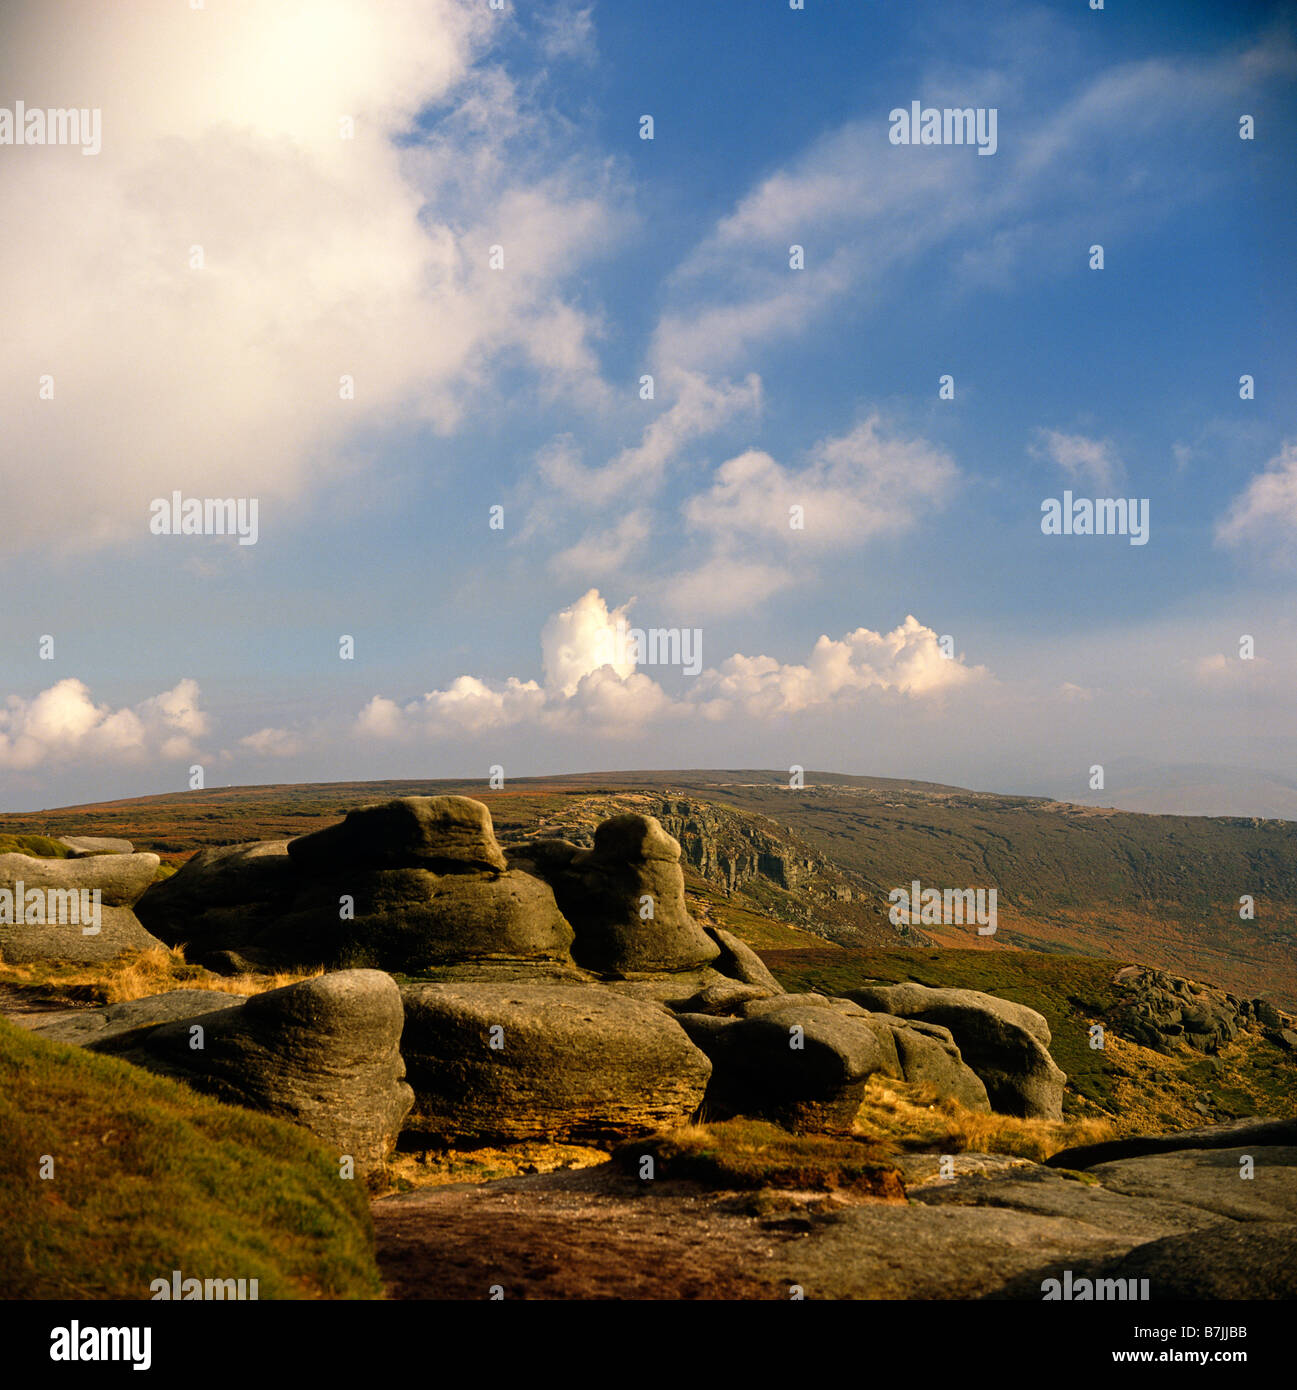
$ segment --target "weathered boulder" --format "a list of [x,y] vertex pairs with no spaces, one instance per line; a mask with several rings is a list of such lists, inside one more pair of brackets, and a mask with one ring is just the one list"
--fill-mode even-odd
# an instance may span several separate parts
[[411,797],[350,813],[341,823],[291,841],[268,841],[201,852],[141,901],[146,918],[168,941],[188,943],[190,958],[223,970],[321,964],[333,968],[362,966],[413,973],[456,962],[516,960],[570,964],[571,931],[545,881],[506,867],[485,805],[462,797]]
[[299,868],[312,873],[334,873],[341,864],[356,869],[420,868],[441,874],[461,870],[503,870],[508,866],[496,841],[488,808],[482,803],[462,796],[405,797],[349,812],[342,822],[292,840],[288,853]]
[[[62,859],[42,858],[16,853],[0,854],[0,956],[12,963],[39,961],[95,962],[111,959],[125,952],[160,947],[164,944],[143,927],[130,906],[145,892],[160,862],[156,854],[124,854]],[[93,895],[99,894],[97,921]]]
[[281,839],[210,848],[197,852],[172,877],[151,886],[138,903],[137,914],[149,930],[172,945],[188,945],[190,957],[196,959],[204,953],[243,948],[254,943],[265,926],[288,910],[300,881],[286,850],[290,841]]
[[131,854],[135,852],[132,842],[124,839],[108,837],[76,836],[58,837],[58,842],[68,848],[74,857],[91,856],[105,854]]
[[1062,1115],[1062,1089],[1067,1076],[1056,1066],[1049,1052],[1050,1032],[1044,1017],[1025,1006],[974,991],[958,989],[936,989],[913,983],[875,986],[849,992],[849,998],[868,1009],[907,1019],[936,1024],[949,1029],[964,1061],[985,1084],[992,1107],[998,1112],[1025,1117],[1060,1119]]
[[[547,884],[520,871],[435,873],[425,869],[335,869],[331,873],[305,879],[286,915],[267,925],[257,938],[257,946],[283,958],[301,958],[341,965],[364,964],[415,974],[441,964],[499,959],[569,962],[573,935]],[[349,915],[341,915],[344,899],[350,903]]]
[[576,963],[601,973],[616,976],[695,970],[716,960],[722,950],[687,912],[679,845],[653,817],[630,814],[611,817],[596,828],[593,849],[584,852],[560,842],[533,841],[513,855],[550,883],[562,912],[577,934],[572,950]]
[[713,1072],[705,1103],[708,1117],[723,1118],[739,1115],[769,1119],[796,1132],[830,1132],[850,1127],[863,1099],[865,1080],[873,1073],[886,1070],[889,1060],[876,1032],[866,1021],[803,996],[786,995],[751,1001],[742,1006],[744,1016],[736,1019],[698,1013],[679,1014],[679,1022],[712,1060]]
[[753,949],[740,939],[724,929],[709,926],[703,929],[720,949],[720,954],[712,963],[714,968],[722,974],[747,984],[761,987],[772,994],[783,993],[783,988]]
[[512,1141],[537,1138],[580,1141],[628,1138],[689,1119],[701,1102],[712,1067],[665,1007],[626,997],[597,985],[455,983],[410,983],[400,989],[406,1015],[402,1046],[416,1100],[407,1128],[429,1139]]
[[89,1043],[92,1050],[110,1053],[157,1072],[176,1077],[217,1098],[288,1119],[312,1131],[341,1155],[350,1155],[361,1175],[377,1167],[391,1150],[413,1099],[398,1046],[403,1022],[400,994],[392,977],[376,971],[356,970],[328,974],[252,997],[238,1007],[216,1007],[210,1012]]

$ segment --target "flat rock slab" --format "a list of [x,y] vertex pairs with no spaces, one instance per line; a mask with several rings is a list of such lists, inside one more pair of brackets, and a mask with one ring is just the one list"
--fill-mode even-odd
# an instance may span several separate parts
[[1159,1135],[1137,1136],[1063,1150],[1051,1156],[1046,1162],[1051,1167],[1083,1169],[1097,1164],[1144,1155],[1191,1149],[1232,1148],[1243,1146],[1297,1146],[1297,1117],[1266,1120],[1253,1118]]
[[[1190,1150],[1145,1156],[1098,1165],[1088,1170],[1110,1192],[1194,1207],[1218,1217],[1246,1222],[1267,1221],[1297,1221],[1297,1148],[1252,1146],[1247,1148]],[[1241,1178],[1243,1157],[1252,1157],[1253,1178]]]
[[61,1012],[48,1020],[38,1019],[29,1025],[32,1030],[53,1041],[76,1045],[118,1037],[135,1029],[199,1016],[214,1011],[237,1007],[246,1002],[244,996],[214,991],[193,989],[173,991],[158,995],[95,1008]]
[[109,854],[134,854],[134,845],[129,840],[109,837],[76,836],[58,837],[58,842],[67,847],[76,857]]
[[1142,1245],[1098,1272],[1099,1277],[1147,1280],[1149,1299],[1253,1300],[1297,1299],[1297,1223],[1222,1222],[1200,1231],[1166,1238]]
[[1004,1208],[917,1204],[905,1207],[882,1205],[854,1207],[816,1223],[810,1234],[795,1245],[782,1247],[772,1262],[773,1271],[784,1283],[801,1285],[810,1299],[970,1299],[991,1295],[1011,1280],[1039,1274],[1037,1285],[1061,1263],[1082,1257],[1109,1258],[1126,1253],[1132,1241],[1071,1217],[1041,1215]]

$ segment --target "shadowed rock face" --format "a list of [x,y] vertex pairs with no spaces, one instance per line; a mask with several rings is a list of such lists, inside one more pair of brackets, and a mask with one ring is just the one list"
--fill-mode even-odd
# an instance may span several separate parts
[[0,854],[0,887],[11,897],[21,884],[24,895],[32,889],[77,894],[98,892],[100,896],[99,932],[85,934],[82,923],[3,920],[0,915],[0,954],[11,963],[42,961],[94,962],[111,959],[127,951],[150,949],[164,944],[144,928],[131,907],[149,887],[160,862],[158,855],[147,853],[104,854],[66,859],[46,859],[15,853]]
[[429,1139],[508,1141],[537,1138],[579,1140],[628,1138],[689,1119],[701,1102],[712,1067],[663,1006],[622,996],[598,985],[469,983],[406,985],[401,990],[406,1019],[402,1045],[417,1100],[408,1127]]
[[[398,1045],[403,1025],[401,999],[394,980],[378,971],[354,970],[326,975],[249,998],[245,1003],[89,1042],[89,1047],[182,1080],[219,1099],[276,1115],[311,1130],[340,1155],[352,1155],[358,1175],[376,1168],[390,1152],[413,1100]],[[194,1027],[202,1028],[202,1047],[194,1047]]]
[[585,968],[617,976],[693,970],[710,963],[720,955],[720,948],[687,912],[679,845],[653,817],[630,814],[612,817],[597,828],[593,850],[580,851],[561,842],[536,842],[521,848],[517,856],[552,885],[559,907],[575,930],[574,959]]

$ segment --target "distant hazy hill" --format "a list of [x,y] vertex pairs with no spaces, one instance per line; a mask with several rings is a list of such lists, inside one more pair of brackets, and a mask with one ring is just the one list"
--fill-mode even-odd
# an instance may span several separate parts
[[[410,781],[219,788],[0,817],[0,831],[121,835],[175,863],[201,846],[302,834],[361,804],[411,794],[464,793],[489,803],[502,842],[542,833],[587,840],[598,820],[623,808],[657,813],[684,844],[697,909],[765,946],[834,943],[871,946],[931,944],[1001,950],[1013,947],[1138,961],[1208,980],[1249,996],[1266,993],[1290,1007],[1297,1004],[1297,823],[1277,820],[1147,815],[916,782],[807,772],[805,788],[791,791],[782,772],[681,770],[637,773],[592,773],[511,781],[495,792],[478,781]],[[918,878],[925,887],[995,887],[999,897],[999,931],[980,938],[969,927],[899,929],[888,923],[888,891]],[[1254,898],[1256,920],[1239,919],[1239,899]]]

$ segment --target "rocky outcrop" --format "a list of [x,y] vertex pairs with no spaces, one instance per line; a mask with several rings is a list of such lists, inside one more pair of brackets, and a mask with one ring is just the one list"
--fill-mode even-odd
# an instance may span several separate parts
[[621,814],[603,822],[595,833],[593,849],[585,852],[561,842],[533,842],[514,856],[551,885],[561,910],[577,934],[572,954],[578,964],[604,974],[623,977],[641,974],[688,971],[707,965],[719,956],[720,948],[689,914],[686,906],[679,845],[653,817]]
[[803,1132],[850,1127],[871,1074],[922,1083],[977,1110],[988,1109],[987,1088],[1027,1113],[1042,1113],[1041,1089],[1062,1079],[1047,1055],[1048,1029],[1031,1011],[964,991],[926,991],[918,1005],[907,991],[862,1005],[812,994],[788,995],[753,950],[726,930],[702,927],[687,910],[680,845],[652,815],[619,813],[597,825],[587,849],[559,839],[532,839],[501,852],[485,805],[454,796],[404,799],[352,812],[340,823],[298,839],[207,851],[147,895],[141,910],[169,939],[188,941],[190,957],[227,971],[273,965],[373,966],[427,979],[401,989],[406,1021],[403,1045],[416,1098],[409,1127],[430,1143],[531,1138],[617,1138],[687,1118],[703,1103],[708,1114],[762,1116]]
[[701,1102],[712,1067],[663,1006],[625,997],[596,985],[470,983],[408,984],[401,989],[406,1021],[402,1045],[416,1099],[408,1128],[429,1140],[512,1141],[537,1138],[580,1141],[627,1138],[689,1119]]
[[1247,1000],[1223,990],[1208,988],[1161,970],[1131,965],[1118,971],[1112,980],[1127,996],[1109,1013],[1107,1022],[1120,1036],[1169,1055],[1180,1043],[1212,1055],[1244,1030],[1259,1025],[1278,1030],[1283,1027],[1283,1016],[1275,1006],[1262,998]]
[[[160,947],[163,943],[145,929],[132,909],[152,881],[161,860],[152,853],[106,854],[62,859],[43,858],[17,853],[0,854],[0,956],[10,963],[41,961],[95,962],[111,959],[125,952]],[[97,918],[92,914],[95,894],[98,898]]]
[[269,1113],[309,1128],[341,1157],[350,1155],[359,1175],[379,1166],[391,1150],[413,1099],[398,1046],[404,1021],[400,996],[392,977],[375,971],[354,970],[328,974],[249,998],[236,1007],[216,1003],[210,1011],[89,1041],[88,1046],[184,1081],[221,1100]]
[[904,1018],[938,1025],[949,1030],[964,1060],[985,1085],[993,1109],[1006,1114],[1056,1120],[1062,1117],[1062,1088],[1067,1078],[1049,1055],[1050,1031],[1044,1018],[1032,1009],[997,997],[962,989],[936,989],[913,983],[878,986],[850,992],[849,997],[866,1008]]
[[679,1021],[713,1061],[713,1080],[705,1099],[708,1116],[722,1118],[741,1114],[769,1119],[799,1133],[849,1129],[862,1102],[866,1080],[876,1073],[913,1082],[925,1082],[976,1110],[990,1110],[984,1085],[964,1063],[947,1030],[873,1014],[843,999],[783,993],[762,998],[736,1000],[733,1010],[737,1017],[719,1017],[716,1012],[682,1012]]
[[466,797],[411,797],[351,812],[341,823],[291,841],[271,841],[202,852],[141,902],[146,919],[169,941],[187,943],[191,958],[223,968],[241,963],[268,966],[366,966],[411,973],[468,960],[570,961],[571,929],[562,916],[547,883],[509,868],[495,840],[487,807]]

